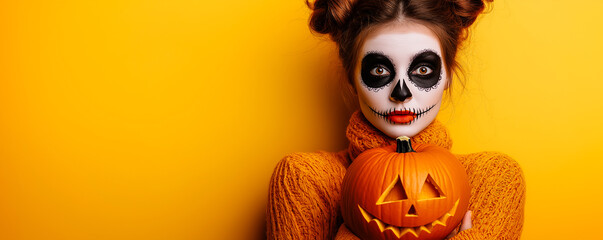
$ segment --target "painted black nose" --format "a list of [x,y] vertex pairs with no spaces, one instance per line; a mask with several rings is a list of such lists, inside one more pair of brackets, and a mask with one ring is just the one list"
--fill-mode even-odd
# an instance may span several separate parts
[[[399,80],[395,87],[394,88],[390,96],[390,99],[393,101],[398,101],[403,102],[407,99],[411,97],[412,97],[412,95],[409,89],[403,80]],[[402,86],[400,86],[400,82],[402,82]]]

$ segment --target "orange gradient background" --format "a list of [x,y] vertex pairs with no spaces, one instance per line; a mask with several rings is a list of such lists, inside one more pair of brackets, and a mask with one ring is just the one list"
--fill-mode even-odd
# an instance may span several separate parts
[[[347,145],[344,133],[350,111],[345,106],[333,77],[338,71],[332,44],[310,33],[306,24],[309,11],[302,0],[226,1],[175,0],[27,1],[0,2],[0,240],[58,239],[263,239],[268,182],[275,165],[287,152],[343,149]],[[603,148],[600,137],[603,133],[603,78],[600,72],[603,53],[603,1],[594,0],[576,2],[535,0],[496,0],[492,12],[480,18],[469,43],[459,55],[467,70],[467,87],[462,94],[456,94],[438,117],[452,132],[455,153],[495,150],[509,154],[522,165],[528,185],[523,239],[602,239],[601,226],[603,187]]]

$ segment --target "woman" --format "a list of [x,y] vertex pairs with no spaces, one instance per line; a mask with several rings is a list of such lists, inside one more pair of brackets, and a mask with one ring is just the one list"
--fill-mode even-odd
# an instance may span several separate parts
[[[309,26],[316,32],[329,35],[338,46],[340,58],[346,71],[349,85],[356,93],[360,109],[352,115],[346,134],[350,142],[349,149],[336,153],[321,152],[292,154],[279,161],[271,180],[267,217],[267,232],[270,239],[358,239],[342,222],[339,208],[341,184],[347,168],[357,155],[368,149],[390,145],[397,136],[410,136],[414,143],[431,143],[450,149],[452,142],[444,126],[435,119],[440,107],[444,91],[450,88],[452,77],[459,68],[455,58],[459,46],[466,37],[468,28],[485,8],[482,0],[316,0],[313,4],[307,3],[313,10]],[[503,154],[492,152],[482,152],[466,155],[456,155],[468,174],[471,187],[469,210],[459,229],[448,236],[452,239],[518,239],[521,235],[525,197],[525,184],[521,169],[515,161]]]

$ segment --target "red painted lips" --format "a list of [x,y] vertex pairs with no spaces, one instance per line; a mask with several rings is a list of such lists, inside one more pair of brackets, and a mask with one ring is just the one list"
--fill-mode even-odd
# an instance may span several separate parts
[[403,111],[394,111],[386,115],[386,118],[391,121],[398,124],[403,124],[408,123],[414,120],[418,116],[415,113],[407,110]]

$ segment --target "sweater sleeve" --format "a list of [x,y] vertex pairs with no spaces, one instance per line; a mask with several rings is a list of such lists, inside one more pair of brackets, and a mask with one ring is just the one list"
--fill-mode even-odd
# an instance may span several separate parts
[[316,152],[318,153],[299,153],[288,155],[277,164],[270,181],[267,211],[267,239],[333,239],[341,222],[339,215],[339,206],[341,186],[347,165],[346,156],[342,153]]
[[468,175],[471,187],[471,194],[469,210],[472,210],[472,228],[461,232],[451,239],[455,240],[492,239],[520,239],[524,217],[525,194],[526,190],[525,182],[522,171],[517,162],[508,156],[504,154],[493,152],[482,152],[465,155],[457,155],[457,157],[465,167]]

